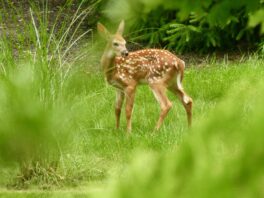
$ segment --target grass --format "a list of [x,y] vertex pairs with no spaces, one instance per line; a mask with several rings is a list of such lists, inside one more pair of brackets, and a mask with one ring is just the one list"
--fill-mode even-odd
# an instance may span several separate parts
[[[182,183],[186,185],[185,192],[195,193],[205,182],[202,178],[206,178],[213,183],[209,188],[214,190],[213,176],[203,177],[197,177],[211,171],[210,162],[218,156],[219,152],[202,152],[207,150],[203,145],[226,151],[224,155],[220,152],[221,159],[232,158],[229,153],[229,143],[245,141],[248,136],[244,134],[234,133],[240,130],[246,132],[245,123],[253,124],[261,116],[249,113],[255,112],[258,107],[256,92],[263,89],[259,82],[263,75],[263,59],[255,55],[233,62],[211,59],[205,60],[203,67],[197,67],[194,63],[189,65],[185,72],[184,85],[185,89],[194,100],[194,125],[190,131],[187,127],[186,115],[183,108],[177,98],[170,93],[169,97],[174,105],[159,132],[154,134],[154,127],[159,115],[159,106],[147,85],[138,87],[132,121],[133,129],[131,137],[127,137],[125,133],[125,117],[122,111],[121,129],[116,131],[114,112],[115,90],[106,84],[98,66],[102,47],[90,42],[86,46],[72,49],[78,41],[76,37],[70,37],[71,42],[67,43],[66,35],[45,30],[48,24],[38,27],[32,18],[28,28],[31,32],[29,41],[32,45],[30,49],[19,51],[19,56],[13,56],[13,41],[3,36],[0,42],[0,64],[1,68],[0,81],[0,152],[0,197],[76,197],[109,195],[109,197],[138,196],[137,192],[152,197],[169,192],[170,186],[169,181],[179,185],[175,178],[180,178]],[[213,165],[213,168],[229,166],[228,161]],[[217,139],[213,134],[219,135],[223,132],[222,148]],[[51,46],[48,51],[39,48],[39,44],[44,47],[48,42]],[[235,166],[240,167],[237,156],[234,166],[230,165],[230,172]],[[167,168],[172,171],[176,171],[174,179],[170,177],[171,173],[166,172]],[[228,181],[233,182],[228,178],[218,176],[223,182]],[[160,187],[155,178],[162,183],[160,192],[154,191]],[[153,190],[149,194],[143,190],[149,188]],[[183,196],[189,196],[183,192],[176,191]],[[219,147],[215,148],[212,145],[215,141]],[[32,16],[38,10],[32,9]],[[184,179],[185,175],[194,179]],[[254,119],[250,120],[250,115],[254,115]],[[188,192],[188,187],[195,190]],[[128,182],[134,178],[136,182]],[[234,127],[232,119],[238,128]],[[35,37],[38,31],[39,38]],[[257,103],[252,104],[251,99]],[[64,23],[63,28],[68,27]],[[199,161],[200,157],[204,162]],[[180,185],[176,189],[180,189]]]
[[263,166],[260,165],[264,155],[261,138],[263,137],[263,101],[262,103],[264,84],[263,80],[258,76],[263,74],[263,69],[255,70],[259,66],[247,64],[245,68],[242,63],[243,71],[240,75],[240,80],[234,79],[229,89],[216,103],[213,109],[206,112],[206,117],[196,118],[196,122],[189,135],[185,137],[177,150],[166,154],[154,153],[149,151],[134,155],[134,160],[128,165],[123,178],[112,181],[106,193],[111,197],[175,197],[175,195],[182,197],[263,197]]
[[[23,184],[29,187],[33,185],[43,188],[48,188],[64,186],[77,186],[90,182],[100,182],[104,181],[112,175],[120,174],[130,161],[135,152],[142,151],[152,151],[160,153],[164,153],[175,151],[181,145],[183,140],[188,134],[185,112],[179,102],[173,95],[169,95],[174,105],[159,133],[153,133],[153,127],[158,117],[159,112],[159,108],[151,92],[147,86],[140,86],[137,91],[135,106],[133,117],[133,125],[134,129],[131,137],[129,139],[125,134],[125,120],[123,115],[121,121],[121,130],[114,129],[115,118],[114,115],[114,107],[115,93],[113,88],[106,85],[100,73],[94,74],[89,74],[80,72],[74,74],[68,81],[62,96],[55,101],[52,107],[41,106],[40,110],[48,111],[48,115],[53,117],[60,127],[60,134],[67,143],[63,142],[60,143],[62,148],[56,167],[56,175],[51,175],[43,176],[41,171]],[[235,86],[238,81],[249,75],[258,76],[264,72],[261,66],[263,61],[253,58],[241,63],[231,63],[227,66],[217,62],[214,66],[209,65],[201,69],[193,67],[186,69],[186,73],[184,83],[186,89],[194,99],[194,122],[198,122],[202,118],[206,118],[208,112],[218,104],[230,89]],[[12,175],[21,174],[15,165],[12,170],[16,170],[16,174],[7,171],[4,176],[8,179]],[[22,104],[31,110],[33,103],[27,104],[27,99],[24,104],[24,96],[19,96],[23,102]],[[42,123],[44,118],[41,112],[37,112],[35,116],[38,116]],[[34,90],[28,89],[29,96],[25,95],[26,99],[31,96]],[[54,183],[52,178],[58,175],[60,179]],[[2,181],[3,186],[9,183],[9,179]],[[22,89],[24,95],[24,85],[17,87],[18,90]],[[48,126],[54,121],[47,121]],[[52,130],[58,130],[56,125]],[[16,155],[11,157],[16,160]],[[59,125],[66,125],[66,128]]]

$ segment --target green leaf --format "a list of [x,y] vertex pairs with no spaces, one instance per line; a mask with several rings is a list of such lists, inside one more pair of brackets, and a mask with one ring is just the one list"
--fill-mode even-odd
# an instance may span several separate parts
[[254,27],[260,24],[261,26],[261,32],[263,35],[264,31],[264,8],[262,8],[250,15],[248,25],[250,27]]
[[245,33],[245,29],[244,29],[240,31],[236,37],[236,40],[240,40],[244,34]]
[[215,48],[216,46],[216,41],[213,37],[209,37],[210,42]]
[[200,33],[201,31],[202,30],[198,27],[192,26],[193,25],[188,25],[189,30],[190,30],[194,32]]
[[190,38],[190,36],[189,32],[187,32],[186,37],[186,42],[189,42]]

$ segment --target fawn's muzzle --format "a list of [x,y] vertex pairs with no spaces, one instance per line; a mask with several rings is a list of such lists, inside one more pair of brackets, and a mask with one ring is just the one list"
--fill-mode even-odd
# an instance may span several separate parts
[[129,54],[130,53],[126,50],[125,50],[121,52],[121,55],[124,56],[128,56]]

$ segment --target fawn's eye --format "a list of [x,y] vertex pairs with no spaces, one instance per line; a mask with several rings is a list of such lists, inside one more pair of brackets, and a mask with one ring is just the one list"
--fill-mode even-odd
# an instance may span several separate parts
[[114,42],[113,45],[117,47],[120,45],[116,42]]

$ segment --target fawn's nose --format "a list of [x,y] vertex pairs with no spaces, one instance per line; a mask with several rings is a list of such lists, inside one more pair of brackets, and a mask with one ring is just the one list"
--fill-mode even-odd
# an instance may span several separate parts
[[128,56],[129,54],[130,53],[126,50],[122,51],[121,55],[122,53],[122,56]]

